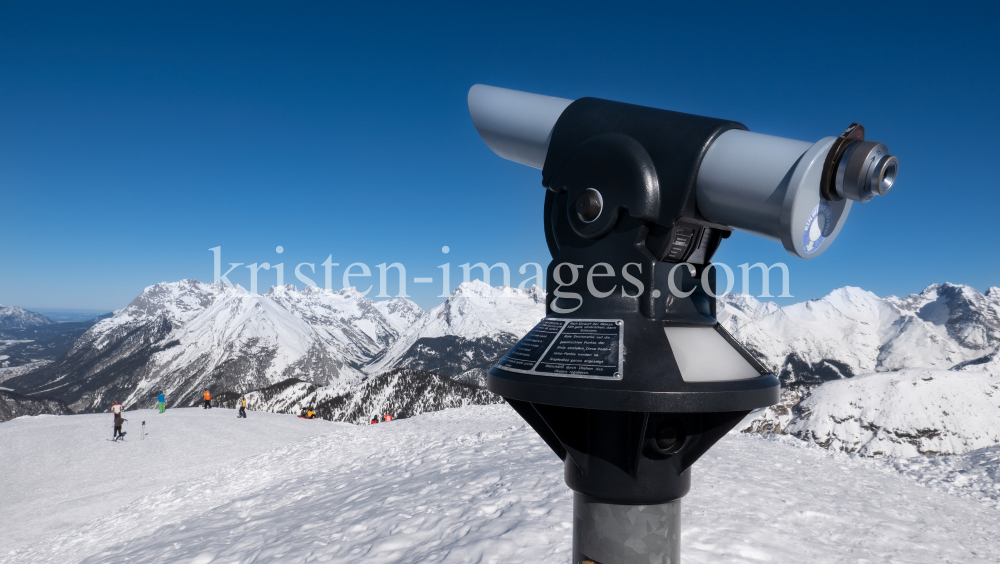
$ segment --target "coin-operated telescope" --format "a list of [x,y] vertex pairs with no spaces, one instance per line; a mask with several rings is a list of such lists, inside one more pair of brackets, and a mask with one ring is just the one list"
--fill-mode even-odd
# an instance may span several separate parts
[[504,397],[565,462],[565,482],[575,491],[573,563],[623,564],[679,561],[680,500],[689,490],[692,464],[753,409],[775,404],[779,397],[779,380],[721,327],[716,318],[716,281],[710,258],[734,228],[781,242],[790,254],[806,259],[818,257],[836,240],[853,202],[865,202],[892,189],[899,165],[883,144],[864,140],[864,128],[855,123],[842,135],[811,143],[750,132],[741,123],[591,98],[573,101],[476,84],[468,94],[471,117],[485,143],[501,157],[542,170],[545,237],[553,259],[547,270],[547,315],[489,371],[488,389]]

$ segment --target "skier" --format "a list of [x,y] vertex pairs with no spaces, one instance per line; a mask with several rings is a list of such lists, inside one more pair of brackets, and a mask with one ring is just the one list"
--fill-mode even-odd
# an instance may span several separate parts
[[161,413],[161,414],[165,412],[165,393],[161,392],[157,397],[159,413]]
[[377,415],[374,415],[370,422],[371,425],[377,424],[379,422],[378,417]]
[[245,396],[242,396],[239,401],[239,411],[238,418],[246,418],[246,410],[245,412],[246,404],[246,400]]
[[122,432],[123,416],[122,418],[123,406],[116,400],[112,406],[111,411],[114,415],[114,425],[113,440],[117,441],[119,437],[123,439],[124,435]]
[[207,409],[211,408],[211,395],[208,389],[206,388],[205,387],[203,395],[204,399],[204,404],[203,409]]
[[116,441],[120,438],[123,439],[125,434],[122,431],[122,427],[123,419],[121,413],[115,415],[114,422],[114,427],[113,440]]

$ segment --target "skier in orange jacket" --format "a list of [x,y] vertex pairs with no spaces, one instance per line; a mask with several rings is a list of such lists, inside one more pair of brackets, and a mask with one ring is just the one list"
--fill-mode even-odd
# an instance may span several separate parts
[[204,409],[208,409],[211,408],[211,395],[208,389],[206,388],[203,395],[204,397]]

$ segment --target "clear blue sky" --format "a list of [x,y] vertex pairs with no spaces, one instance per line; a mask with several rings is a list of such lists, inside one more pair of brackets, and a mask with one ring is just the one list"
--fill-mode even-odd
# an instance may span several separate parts
[[[950,281],[982,289],[1000,284],[997,169],[1000,144],[1000,35],[996,5],[851,4],[671,3],[456,3],[449,7],[420,3],[295,3],[115,2],[59,4],[20,1],[0,7],[0,304],[30,307],[110,309],[123,307],[147,285],[186,278],[213,279],[211,247],[222,246],[224,262],[284,262],[286,281],[298,284],[291,270],[300,262],[315,263],[320,281],[323,261],[333,254],[335,288],[344,265],[403,261],[410,276],[434,277],[434,285],[408,285],[408,291],[423,308],[441,301],[440,264],[450,260],[454,287],[463,262],[547,263],[541,218],[540,172],[496,157],[480,140],[467,114],[466,95],[471,84],[483,83],[570,98],[593,96],[741,121],[754,131],[812,141],[839,133],[854,120],[866,125],[869,138],[885,142],[901,161],[899,183],[890,195],[854,209],[837,243],[816,261],[795,260],[778,244],[741,233],[726,241],[715,260],[729,263],[786,261],[792,269],[792,302],[814,298],[843,285],[859,285],[880,295],[913,293],[932,283]],[[229,278],[247,287],[248,270],[240,267]],[[261,271],[261,285],[273,283],[274,271]]]

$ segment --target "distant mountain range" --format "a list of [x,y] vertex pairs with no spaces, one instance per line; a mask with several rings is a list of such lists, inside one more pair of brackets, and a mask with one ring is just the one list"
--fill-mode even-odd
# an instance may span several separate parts
[[[331,419],[362,422],[375,413],[413,414],[442,407],[500,401],[483,389],[487,369],[545,315],[545,293],[537,288],[491,287],[478,281],[460,285],[447,300],[426,313],[405,298],[375,303],[351,288],[336,292],[313,288],[278,287],[256,296],[241,288],[188,280],[149,287],[127,307],[88,329],[58,361],[2,383],[20,394],[57,399],[76,411],[102,411],[116,398],[130,408],[152,406],[156,393],[166,392],[169,406],[193,405],[205,386],[215,390],[224,405],[247,393],[253,409],[293,412],[309,406]],[[719,321],[779,377],[784,387],[782,403],[759,413],[742,427],[749,432],[789,433],[833,449],[877,456],[964,452],[1000,441],[1000,418],[978,413],[1000,400],[1000,353],[1000,289],[992,288],[983,294],[968,286],[941,284],[910,296],[881,298],[858,288],[842,288],[823,298],[783,307],[738,294],[719,299]]]
[[882,298],[859,288],[847,287],[836,290],[824,298],[782,307],[770,302],[764,303],[746,295],[732,294],[720,299],[719,320],[764,363],[772,367],[785,386],[819,383],[866,373],[892,371],[907,368],[929,368],[950,369],[962,363],[979,359],[995,351],[1000,342],[1000,288],[990,288],[984,295],[970,286],[946,284],[928,286],[923,292],[902,298],[891,296]]
[[0,331],[11,330],[24,329],[53,324],[54,322],[45,316],[37,313],[32,312],[16,306],[4,306],[0,305]]
[[38,368],[58,358],[70,350],[78,338],[101,318],[110,317],[110,314],[81,322],[55,322],[43,315],[17,307],[8,307],[0,306],[0,382]]
[[290,285],[272,288],[264,295],[255,295],[239,287],[186,281],[153,285],[109,319],[102,320],[84,334],[65,355],[52,364],[6,381],[5,385],[26,394],[59,398],[76,411],[100,411],[117,398],[127,407],[150,406],[159,392],[166,392],[170,406],[190,405],[205,387],[242,394],[290,381],[305,382],[338,396],[373,375],[399,368],[456,376],[470,370],[487,368],[544,315],[544,294],[538,289],[493,288],[479,281],[460,285],[446,301],[427,313],[404,297],[377,304],[351,287],[337,292],[308,287],[300,291]]

